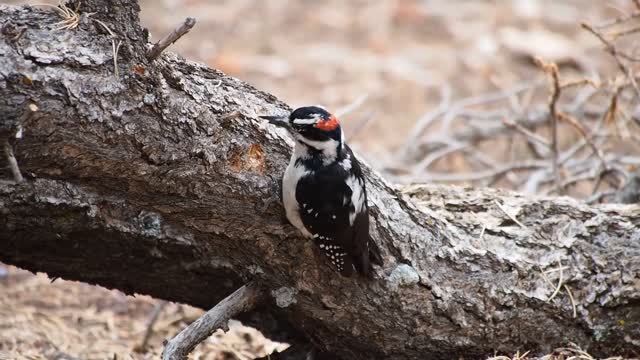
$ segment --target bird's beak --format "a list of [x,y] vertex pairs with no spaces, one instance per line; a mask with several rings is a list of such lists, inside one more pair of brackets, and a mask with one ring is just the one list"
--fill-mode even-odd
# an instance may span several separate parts
[[280,127],[289,128],[289,125],[288,116],[261,116],[259,117],[269,121],[269,123],[273,124]]

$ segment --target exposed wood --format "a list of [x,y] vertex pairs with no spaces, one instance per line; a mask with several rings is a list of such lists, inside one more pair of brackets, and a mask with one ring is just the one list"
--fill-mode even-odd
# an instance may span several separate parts
[[3,152],[14,180],[16,183],[20,183],[24,181],[23,177],[17,163],[17,161],[14,155],[12,147],[8,140],[5,139],[3,142]]
[[[475,358],[499,352],[530,351],[538,354],[571,341],[594,354],[634,354],[640,344],[640,210],[638,205],[588,205],[568,198],[532,197],[496,190],[420,185],[396,189],[365,167],[372,216],[371,233],[382,249],[385,267],[376,269],[376,281],[339,277],[307,241],[283,221],[283,207],[276,201],[279,181],[290,155],[291,141],[285,133],[259,120],[257,115],[285,113],[289,108],[277,99],[220,72],[166,53],[151,63],[145,58],[146,39],[137,17],[138,5],[132,0],[84,0],[79,11],[105,23],[123,40],[118,58],[119,78],[113,76],[112,39],[93,21],[82,21],[75,30],[53,31],[59,19],[54,11],[0,5],[0,29],[11,25],[27,27],[19,38],[0,36],[0,130],[16,127],[30,101],[40,109],[22,124],[23,138],[15,144],[15,154],[27,181],[17,185],[10,179],[0,182],[0,260],[48,274],[209,308],[251,280],[260,281],[271,295],[271,302],[258,311],[288,324],[322,350],[332,352],[345,359],[373,359]],[[561,290],[548,302],[560,282]],[[560,280],[557,268],[566,267]]]

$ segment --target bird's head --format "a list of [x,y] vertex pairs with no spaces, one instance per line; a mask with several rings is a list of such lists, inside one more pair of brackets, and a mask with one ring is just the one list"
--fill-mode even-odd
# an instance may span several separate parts
[[323,108],[318,106],[309,106],[296,109],[287,116],[261,116],[261,118],[267,119],[271,123],[289,129],[297,139],[308,144],[330,142],[335,141],[339,143],[342,141],[342,131],[339,123],[336,117]]

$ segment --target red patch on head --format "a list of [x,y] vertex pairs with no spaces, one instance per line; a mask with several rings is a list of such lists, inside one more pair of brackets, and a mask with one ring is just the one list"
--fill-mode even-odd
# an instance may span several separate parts
[[324,131],[331,131],[336,129],[339,125],[337,118],[333,115],[331,115],[328,119],[317,122],[314,126],[316,128],[320,129]]

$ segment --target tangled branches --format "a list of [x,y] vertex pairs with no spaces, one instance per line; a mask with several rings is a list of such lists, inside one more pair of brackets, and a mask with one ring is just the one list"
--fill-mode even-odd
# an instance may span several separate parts
[[402,164],[385,168],[388,177],[399,183],[422,182],[457,182],[483,186],[491,185],[510,188],[529,193],[566,194],[596,202],[613,200],[620,189],[631,181],[633,174],[640,166],[640,93],[634,68],[640,64],[639,48],[632,43],[638,44],[640,7],[637,12],[611,20],[601,25],[582,24],[583,28],[592,33],[604,46],[604,50],[612,56],[619,71],[601,79],[596,76],[567,81],[556,64],[537,58],[535,62],[549,80],[549,89],[545,88],[545,80],[524,83],[509,89],[464,99],[451,103],[447,91],[443,91],[441,104],[417,122],[405,146],[397,152],[393,163]]

